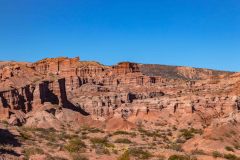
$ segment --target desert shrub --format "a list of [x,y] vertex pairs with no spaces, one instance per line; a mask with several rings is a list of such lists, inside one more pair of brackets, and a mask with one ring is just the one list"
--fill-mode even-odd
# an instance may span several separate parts
[[34,128],[34,130],[39,137],[51,142],[56,142],[57,140],[58,135],[57,134],[56,130],[53,128],[43,129],[45,128]]
[[129,139],[121,138],[118,139],[117,140],[116,138],[115,143],[121,143],[128,144],[132,143]]
[[180,136],[186,138],[184,139],[188,140],[194,137],[195,134],[201,134],[204,132],[202,130],[198,129],[191,128],[189,129],[184,129],[180,130],[181,134]]
[[108,148],[100,145],[96,145],[95,148],[96,155],[97,154],[101,154],[99,155],[105,154],[110,155],[110,152]]
[[98,128],[92,128],[88,126],[83,126],[81,129],[82,134],[83,133],[86,133],[87,135],[87,132],[92,133],[104,133],[104,131]]
[[176,141],[176,143],[185,143],[187,141],[183,138],[178,138]]
[[47,155],[46,160],[67,160],[67,159],[62,157],[54,156]]
[[235,155],[231,154],[225,154],[224,157],[225,159],[230,160],[240,160],[240,158]]
[[29,132],[27,128],[23,127],[21,128],[19,128],[18,131],[20,135],[20,138],[23,140],[29,140],[33,137],[32,136]]
[[52,148],[50,149],[56,149],[60,147],[61,148],[65,147],[61,144],[51,142],[47,142],[46,145],[50,147]]
[[156,131],[149,131],[142,128],[140,128],[138,129],[140,133],[144,136],[153,137],[162,137],[164,136],[160,134]]
[[211,153],[213,154],[212,155],[214,158],[223,157],[223,154],[219,153],[221,152],[215,151]]
[[50,132],[56,132],[57,130],[53,128],[32,128],[33,131],[42,132],[40,133],[48,134]]
[[104,131],[100,130],[102,129],[96,128],[90,128],[87,130],[91,133],[104,133]]
[[75,135],[71,135],[64,132],[61,132],[61,133],[57,135],[57,139],[65,141],[65,140],[70,139],[76,138],[79,136]]
[[169,157],[168,160],[197,160],[197,158],[195,157],[193,157],[185,155],[173,155]]
[[234,147],[236,150],[240,150],[240,144],[239,143],[235,143],[234,146]]
[[196,149],[191,152],[193,155],[206,155],[206,153],[202,150]]
[[84,152],[86,147],[85,143],[81,140],[79,138],[75,138],[75,139],[70,140],[66,146],[65,144],[65,149],[70,152],[72,153],[79,152]]
[[144,149],[138,148],[133,148],[129,150],[130,155],[131,155],[138,158],[139,159],[145,159],[143,160],[148,159],[152,157],[152,154],[150,152],[146,151],[142,150]]
[[73,154],[72,157],[73,160],[87,160],[89,159],[85,156],[80,154]]
[[32,148],[25,148],[23,151],[25,158],[25,159],[29,159],[30,157],[30,156],[38,154],[44,154],[44,151],[42,149],[34,147],[30,147]]
[[169,144],[166,148],[169,149],[171,149],[176,151],[180,151],[181,153],[182,149],[182,148],[180,144],[174,143]]
[[234,149],[232,147],[228,146],[227,146],[224,148],[228,151],[234,152]]
[[94,138],[90,139],[90,140],[93,145],[93,147],[94,147],[97,154],[110,154],[110,152],[108,148],[114,148],[114,145],[109,142],[107,138]]
[[130,160],[130,155],[128,150],[124,152],[117,160]]
[[136,133],[132,132],[122,131],[117,131],[112,134],[114,135],[128,135],[134,137],[136,136]]
[[110,147],[114,147],[114,145],[110,143],[109,142],[107,138],[93,138],[89,140],[93,143],[92,144],[96,146],[97,145],[104,146],[110,148]]
[[182,130],[181,133],[182,131],[181,136],[183,137],[187,140],[188,140],[194,137],[194,133],[188,130]]
[[129,135],[130,133],[126,131],[117,131],[112,134],[114,135]]
[[40,138],[47,139],[45,140],[50,141],[52,142],[56,141],[57,136],[56,131],[54,128],[45,129],[43,128],[38,128],[24,127],[20,127],[18,130],[20,134],[20,137],[24,140],[28,140],[32,139],[33,135],[35,138],[36,136]]

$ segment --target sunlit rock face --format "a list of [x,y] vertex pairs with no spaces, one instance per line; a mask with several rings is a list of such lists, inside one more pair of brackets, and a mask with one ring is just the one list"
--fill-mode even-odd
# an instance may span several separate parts
[[113,66],[105,66],[97,62],[92,62],[80,61],[79,57],[73,58],[61,57],[59,58],[49,58],[41,60],[35,63],[24,63],[10,62],[2,64],[0,70],[1,85],[0,98],[0,114],[1,119],[7,119],[14,115],[18,111],[27,114],[32,111],[44,108],[45,103],[58,106],[78,112],[83,116],[88,117],[97,121],[105,121],[115,117],[118,117],[134,124],[145,114],[153,114],[149,119],[161,118],[174,124],[185,126],[192,123],[199,127],[210,125],[215,118],[224,116],[239,109],[238,95],[239,91],[238,86],[240,77],[235,73],[185,67],[178,67],[155,65],[147,65],[128,62],[122,62]]

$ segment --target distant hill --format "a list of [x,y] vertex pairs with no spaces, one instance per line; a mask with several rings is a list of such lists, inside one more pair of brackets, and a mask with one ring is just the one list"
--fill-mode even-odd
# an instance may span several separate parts
[[205,79],[210,77],[214,77],[227,76],[234,74],[236,72],[221,71],[208,69],[196,68],[189,67],[177,66],[159,65],[157,64],[141,64],[140,67],[140,71],[144,74],[150,76],[160,76],[165,78],[176,79],[196,80]]

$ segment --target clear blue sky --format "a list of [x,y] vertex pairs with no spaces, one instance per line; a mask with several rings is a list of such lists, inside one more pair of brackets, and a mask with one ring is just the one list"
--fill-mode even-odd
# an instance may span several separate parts
[[151,63],[192,66],[235,71],[240,71],[240,0],[0,0],[0,60],[35,61],[45,57],[66,56],[72,57],[79,56],[84,60],[95,60],[105,64],[114,64],[120,61],[132,61],[144,63]]

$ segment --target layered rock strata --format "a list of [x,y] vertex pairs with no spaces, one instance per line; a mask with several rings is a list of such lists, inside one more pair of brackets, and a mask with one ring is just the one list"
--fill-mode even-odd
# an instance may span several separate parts
[[71,58],[61,57],[55,58],[45,59],[32,64],[24,63],[10,62],[1,66],[0,73],[0,88],[0,119],[7,119],[14,115],[16,116],[16,111],[26,114],[31,111],[43,107],[45,103],[56,105],[76,111],[95,120],[105,121],[114,117],[119,117],[129,121],[142,114],[157,113],[161,116],[168,115],[168,117],[177,117],[178,121],[176,124],[181,122],[186,124],[192,121],[198,125],[208,125],[212,120],[239,110],[240,108],[238,94],[239,96],[238,85],[240,78],[236,73],[182,67],[174,68],[155,65],[144,65],[135,63],[125,62],[120,63],[114,66],[105,66],[95,62],[88,62],[82,61],[78,58]]

